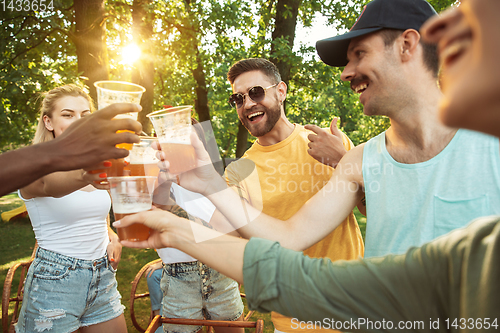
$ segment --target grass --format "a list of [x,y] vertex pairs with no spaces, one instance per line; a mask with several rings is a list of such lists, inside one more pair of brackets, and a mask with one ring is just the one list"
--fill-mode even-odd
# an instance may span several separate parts
[[[0,220],[0,232],[2,235],[2,242],[0,242],[0,284],[3,286],[8,269],[15,263],[29,260],[35,243],[35,237],[28,217],[16,219],[6,223]],[[22,203],[15,193],[0,198],[0,212],[7,211],[18,207],[22,205]],[[17,286],[19,282],[19,274],[15,274],[13,281],[13,286]],[[13,310],[14,309],[9,309],[9,315]],[[0,326],[0,332],[2,329]]]
[[[2,237],[0,244],[0,286],[3,286],[8,269],[17,262],[25,261],[29,260],[35,243],[35,239],[29,218],[25,217],[12,220],[6,223],[0,220],[0,233]],[[118,288],[122,296],[122,304],[126,306],[125,315],[129,332],[137,332],[131,321],[129,304],[130,300],[131,284],[139,270],[147,263],[158,258],[158,256],[154,250],[148,249],[132,249],[124,247],[117,274]],[[146,328],[149,320],[150,310],[149,298],[137,299],[134,303],[134,307],[136,319],[143,328]],[[22,202],[15,193],[0,198],[0,213],[14,209],[22,205]],[[265,332],[272,332],[274,328],[271,322],[269,314],[265,314],[255,313],[252,317],[252,321],[262,317],[265,323]],[[139,284],[136,293],[142,293],[147,292],[147,287],[146,280],[143,278]],[[19,282],[19,273],[17,273],[13,280],[13,286],[17,286]],[[9,309],[9,316],[12,314],[13,308]],[[245,302],[245,314],[248,310]],[[1,325],[0,332],[3,332]],[[13,294],[17,290],[12,290]]]
[[366,216],[365,216],[359,212],[358,208],[356,207],[354,210],[354,214],[356,218],[358,224],[362,235],[363,241],[365,240],[366,226]]
[[[8,270],[16,262],[29,260],[35,243],[35,237],[28,217],[13,220],[7,223],[0,221],[0,232],[2,235],[2,242],[0,242],[0,284],[2,287]],[[142,249],[132,249],[123,247],[122,256],[117,275],[118,284],[118,288],[122,296],[122,304],[126,306],[125,315],[129,332],[137,332],[131,321],[129,304],[131,288],[131,283],[134,279],[138,271],[147,263],[158,258],[157,254],[154,250]],[[142,327],[146,328],[150,310],[149,298],[143,298],[135,301],[134,305],[136,317]],[[16,194],[11,194],[0,198],[0,213],[6,211],[16,208],[22,205],[22,201],[18,198]],[[257,312],[253,315],[252,320],[263,319],[265,324],[264,332],[269,333],[273,332],[274,328],[270,318],[270,314],[262,314]],[[364,238],[364,233],[366,225],[366,218],[355,208],[355,214]],[[142,293],[147,292],[147,284],[143,278],[137,289],[136,293]],[[17,286],[19,282],[19,278],[17,273],[12,285]],[[248,311],[245,299],[245,313]],[[9,316],[13,310],[14,309],[10,309]],[[2,329],[0,326],[0,333]]]

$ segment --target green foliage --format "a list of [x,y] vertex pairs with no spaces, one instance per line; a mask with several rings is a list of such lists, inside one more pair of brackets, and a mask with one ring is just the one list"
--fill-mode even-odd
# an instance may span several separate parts
[[455,6],[459,5],[460,1],[461,0],[427,0],[434,8],[438,13],[450,7],[451,6]]
[[54,11],[46,12],[27,12],[5,11],[0,22],[3,28],[0,37],[0,120],[2,127],[0,134],[0,151],[4,151],[17,146],[29,144],[34,134],[38,110],[38,100],[41,92],[49,90],[54,87],[68,82],[78,82],[77,66],[74,46],[70,41],[68,28],[73,20],[70,1],[54,1]]
[[[271,43],[274,43],[274,56],[292,63],[287,102],[287,113],[292,121],[303,124],[312,123],[327,127],[335,115],[341,118],[340,126],[356,144],[362,143],[387,128],[390,124],[386,118],[373,118],[364,116],[358,98],[340,78],[340,69],[327,66],[318,60],[314,47],[304,47],[292,52],[285,37],[273,40],[271,36],[275,26],[274,20],[277,0],[231,0],[227,1],[209,0],[174,0],[170,1],[149,1],[146,9],[154,15],[154,29],[151,43],[155,69],[154,109],[159,109],[166,105],[196,104],[197,83],[193,76],[193,70],[201,64],[204,70],[210,115],[222,157],[234,157],[238,124],[237,112],[226,103],[232,89],[226,79],[227,70],[235,61],[250,57],[270,57]],[[54,10],[45,12],[3,12],[0,21],[3,28],[0,32],[0,119],[3,129],[0,133],[0,151],[29,143],[33,136],[37,117],[37,99],[39,94],[61,84],[80,81],[73,40],[75,18],[71,0],[54,1]],[[106,23],[110,79],[131,80],[132,66],[121,62],[122,48],[132,41],[132,0],[107,0],[106,5]],[[328,30],[343,32],[353,25],[366,0],[303,0],[299,9],[298,21],[304,26],[310,26],[317,14],[328,17]],[[430,0],[431,4],[439,11],[457,2],[453,0]],[[249,144],[256,139],[249,137]]]

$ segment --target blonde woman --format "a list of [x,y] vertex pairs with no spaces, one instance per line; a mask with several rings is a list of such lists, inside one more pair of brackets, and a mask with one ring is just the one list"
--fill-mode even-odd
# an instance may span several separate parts
[[[36,256],[29,270],[25,286],[25,294],[16,332],[40,332],[46,329],[52,332],[127,332],[120,295],[117,289],[116,270],[121,254],[121,246],[116,235],[109,226],[107,218],[110,209],[111,201],[105,185],[98,185],[107,174],[91,174],[81,170],[52,173],[19,190],[19,195],[25,202],[39,246]],[[66,85],[49,91],[45,96],[42,103],[39,122],[33,143],[45,142],[57,138],[75,121],[91,114],[93,107],[92,100],[82,89],[74,85]]]

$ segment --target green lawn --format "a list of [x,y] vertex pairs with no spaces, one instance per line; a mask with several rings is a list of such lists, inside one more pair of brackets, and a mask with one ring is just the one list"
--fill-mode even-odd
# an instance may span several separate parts
[[[3,285],[8,270],[14,263],[27,260],[30,258],[35,242],[34,234],[28,217],[13,220],[7,223],[0,221],[0,233],[2,237],[0,244],[0,285]],[[131,284],[136,274],[141,268],[145,264],[158,258],[155,250],[147,250],[123,248],[122,258],[118,269],[117,278],[119,286],[119,290],[123,298],[122,302],[126,307],[125,315],[129,332],[136,332],[130,318],[129,305],[131,288]],[[143,327],[146,327],[149,316],[149,299],[145,298],[136,300],[135,307],[136,316]],[[19,207],[22,203],[15,193],[0,198],[0,213],[6,211]],[[264,320],[265,324],[265,332],[270,333],[274,330],[269,314],[255,313],[252,318],[254,320],[260,318]],[[366,218],[355,209],[355,214],[364,238],[364,232],[366,224]],[[138,288],[138,292],[142,293],[147,291],[146,281],[142,281]],[[18,278],[14,280],[14,285],[17,286]]]
[[[34,234],[28,217],[13,220],[7,223],[0,221],[0,232],[2,239],[0,243],[0,280],[1,286],[3,286],[8,269],[17,262],[28,260],[30,258],[35,242]],[[18,207],[22,205],[22,203],[15,193],[0,198],[0,212],[7,211]],[[13,282],[13,286],[17,286],[19,282],[19,274],[16,274]],[[0,331],[2,331],[1,326]]]
[[[7,223],[0,221],[0,232],[2,239],[0,243],[0,284],[2,287],[8,270],[14,263],[27,260],[30,258],[35,242],[34,234],[28,217],[15,219]],[[131,283],[142,266],[150,261],[159,258],[154,250],[148,250],[123,248],[122,257],[118,269],[117,277],[118,283],[118,288],[122,296],[122,304],[126,305],[125,315],[129,332],[137,332],[132,323],[130,316],[130,307],[129,307],[131,287]],[[145,328],[149,319],[150,307],[148,298],[136,300],[134,305],[136,317],[142,326]],[[16,208],[22,205],[21,201],[14,193],[0,198],[0,213],[6,211]],[[252,319],[262,318],[265,322],[265,332],[272,332],[273,328],[269,314],[263,314],[257,313],[253,315]],[[139,285],[137,293],[142,293],[147,292],[147,285],[144,278]],[[17,286],[19,278],[17,273],[13,285]],[[0,333],[2,329],[0,326]]]
[[357,221],[360,228],[361,233],[363,238],[363,242],[365,240],[366,222],[366,216],[365,216],[358,211],[357,206],[354,210],[354,213]]

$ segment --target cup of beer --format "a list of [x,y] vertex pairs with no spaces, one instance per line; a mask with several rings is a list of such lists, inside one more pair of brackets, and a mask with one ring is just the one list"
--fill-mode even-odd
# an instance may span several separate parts
[[117,177],[130,176],[129,172],[125,168],[127,163],[124,158],[119,158],[121,159],[112,159],[110,160],[111,164],[110,168],[106,170],[107,175],[108,179],[110,177]]
[[129,176],[150,176],[157,177],[159,172],[158,162],[160,162],[156,156],[156,151],[151,145],[159,140],[155,137],[141,136],[139,143],[134,143],[132,148],[129,154],[125,159],[125,171],[129,171]]
[[[97,92],[98,110],[102,109],[114,103],[127,103],[140,104],[141,97],[145,90],[145,88],[139,85],[131,83],[119,81],[98,81],[94,83]],[[138,114],[136,111],[131,113],[120,114],[115,117],[115,119],[124,118],[129,118],[137,120]],[[132,148],[132,144],[120,144],[116,147],[129,150]]]
[[141,136],[139,143],[134,143],[127,157],[119,159],[113,159],[109,161],[113,164],[107,171],[107,176],[110,177],[139,176],[152,176],[157,177],[159,172],[158,164],[159,160],[156,156],[156,151],[151,145],[159,140],[155,137]]
[[192,106],[179,106],[177,107],[172,107],[151,113],[147,115],[151,121],[157,134],[161,149],[165,153],[165,157],[170,163],[169,172],[173,174],[179,174],[196,168],[196,157],[194,148],[191,144],[190,137],[192,129],[191,120],[191,112]]
[[[148,176],[129,176],[125,177],[109,177],[110,191],[115,220],[119,220],[128,215],[134,214],[142,211],[146,211],[152,209],[152,200],[156,182],[156,177]],[[140,224],[133,224],[123,228],[117,228],[117,233],[120,240],[139,241],[147,240],[151,231],[147,226]]]

